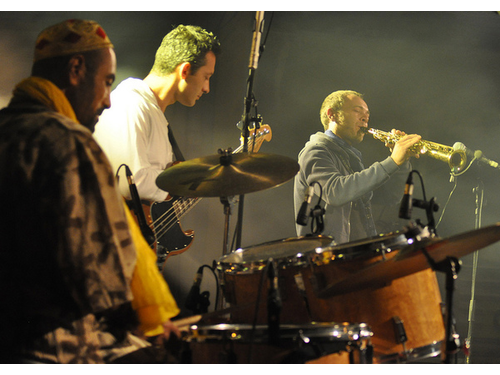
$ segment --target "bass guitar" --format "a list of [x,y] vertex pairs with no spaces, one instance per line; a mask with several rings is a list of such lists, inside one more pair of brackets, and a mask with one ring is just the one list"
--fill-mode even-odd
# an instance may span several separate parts
[[[167,200],[160,202],[156,202],[141,200],[143,210],[148,224],[154,234],[156,241],[154,245],[157,255],[157,261],[160,268],[162,268],[167,259],[171,256],[180,254],[187,250],[192,244],[194,237],[194,231],[190,229],[185,231],[181,228],[180,219],[190,211],[202,198],[173,197],[168,196]],[[258,152],[263,142],[265,141],[269,142],[273,136],[269,125],[263,125],[257,129],[252,129],[248,138],[248,146],[249,152]],[[233,153],[241,152],[243,148],[243,137],[242,137],[240,146],[233,151]]]

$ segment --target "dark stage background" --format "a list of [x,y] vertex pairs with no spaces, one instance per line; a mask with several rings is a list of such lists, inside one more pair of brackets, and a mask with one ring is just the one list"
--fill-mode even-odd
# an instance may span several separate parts
[[[494,12],[266,12],[263,38],[268,34],[266,46],[256,73],[254,90],[259,112],[272,129],[274,139],[262,146],[261,151],[295,158],[311,133],[321,130],[319,108],[324,98],[334,90],[351,89],[364,93],[371,112],[370,126],[387,131],[394,128],[422,135],[423,139],[451,146],[459,140],[474,150],[480,149],[490,159],[499,161],[500,85],[500,16]],[[248,74],[248,65],[255,12],[0,12],[0,107],[6,106],[16,82],[29,75],[35,38],[43,28],[68,18],[94,19],[102,25],[115,45],[118,61],[118,82],[129,76],[144,78],[151,67],[155,52],[165,34],[176,24],[197,24],[214,32],[221,40],[223,52],[211,82],[211,93],[203,97],[193,109],[176,104],[167,109],[167,117],[175,130],[178,141],[187,159],[216,154],[218,149],[239,146],[239,131],[235,125],[241,118]],[[224,221],[223,207],[218,198],[204,198],[182,221],[183,228],[196,230],[195,240],[189,251],[168,260],[164,274],[178,302],[182,306],[197,269],[220,258],[222,254]],[[500,349],[500,264],[499,245],[495,244],[478,252],[475,318],[473,322],[471,363],[497,363]],[[476,222],[476,186],[484,186],[481,227],[499,222],[500,201],[498,194],[500,171],[475,163],[459,180],[437,230],[440,237],[448,237],[474,229]],[[242,246],[246,247],[295,236],[292,196],[293,180],[283,186],[246,195]],[[442,209],[435,215],[438,219],[453,188],[448,167],[445,163],[424,156],[412,164],[422,175],[428,199],[435,196]],[[468,334],[468,311],[472,280],[472,254],[462,258],[463,266],[457,282],[454,307],[458,330],[463,340]],[[381,142],[367,136],[359,148],[363,153],[366,165],[386,157],[388,152]],[[397,218],[397,207],[374,206],[377,216],[392,228],[401,229],[407,222]],[[205,269],[202,290],[210,290],[213,310],[215,294],[213,276]],[[420,183],[415,175],[415,197],[422,198]],[[421,218],[426,223],[424,211],[414,209],[413,219]],[[231,238],[237,215],[236,205],[231,218]],[[402,194],[404,186],[390,186]],[[438,275],[441,287],[445,277]]]

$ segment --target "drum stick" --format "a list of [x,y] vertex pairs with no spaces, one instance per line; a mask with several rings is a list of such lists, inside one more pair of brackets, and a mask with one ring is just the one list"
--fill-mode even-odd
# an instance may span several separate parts
[[196,323],[200,321],[202,317],[202,315],[195,315],[193,316],[173,321],[171,322],[181,330],[187,330],[189,326]]
[[215,311],[201,315],[197,315],[172,321],[172,323],[176,326],[182,331],[187,331],[190,325],[200,322],[202,319],[209,320],[215,317],[219,317],[227,314],[233,311],[236,311],[244,309],[254,305],[254,303],[249,303],[242,306],[234,308],[228,308],[220,310]]

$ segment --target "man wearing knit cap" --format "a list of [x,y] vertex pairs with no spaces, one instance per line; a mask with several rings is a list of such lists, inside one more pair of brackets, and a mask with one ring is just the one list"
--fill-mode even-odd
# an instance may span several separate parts
[[37,39],[31,76],[16,85],[9,106],[0,111],[0,225],[2,244],[0,251],[0,301],[0,362],[85,363],[135,362],[156,362],[160,356],[149,343],[130,332],[139,332],[144,336],[168,335],[173,329],[169,319],[178,314],[179,310],[155,264],[156,259],[118,194],[110,164],[92,136],[95,124],[103,110],[110,107],[110,89],[115,77],[116,61],[113,45],[100,25],[93,21],[69,20],[45,29]]
[[57,56],[68,55],[106,48],[113,48],[112,43],[100,25],[95,22],[75,19],[71,19],[46,29],[38,36],[36,43],[34,61],[37,61]]
[[[75,117],[81,124],[93,131],[99,116],[103,110],[110,107],[110,88],[115,79],[116,59],[112,44],[102,28],[96,22],[77,20],[69,20],[46,29],[38,36],[35,47],[34,60],[31,77],[18,86],[15,90],[23,90],[26,84],[39,85],[39,77],[50,81],[58,87],[65,95],[75,114],[70,113],[70,119]],[[65,69],[70,74],[64,74]],[[13,99],[17,99],[15,92]]]

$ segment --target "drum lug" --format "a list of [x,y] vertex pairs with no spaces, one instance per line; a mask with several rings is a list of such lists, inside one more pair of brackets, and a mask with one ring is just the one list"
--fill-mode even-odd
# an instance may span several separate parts
[[373,346],[370,344],[360,347],[356,350],[352,350],[352,348],[347,348],[349,355],[349,363],[352,364],[373,364]]
[[[387,251],[385,246],[382,243],[381,252],[381,253],[383,261],[386,261],[387,260],[386,255]],[[390,253],[390,248],[389,251]]]
[[302,330],[299,330],[298,335],[299,339],[300,337],[301,342],[305,344],[309,344],[311,340],[310,339],[309,337],[305,336]]
[[407,359],[408,352],[406,347],[406,343],[408,340],[403,320],[398,316],[393,316],[392,319],[396,336],[396,342],[402,344],[403,348],[403,356]]
[[404,328],[404,323],[399,316],[393,316],[392,318],[396,335],[396,341],[399,343],[404,345],[404,344],[408,339],[406,333],[405,326]]

